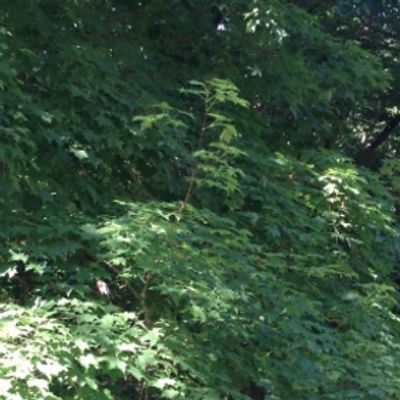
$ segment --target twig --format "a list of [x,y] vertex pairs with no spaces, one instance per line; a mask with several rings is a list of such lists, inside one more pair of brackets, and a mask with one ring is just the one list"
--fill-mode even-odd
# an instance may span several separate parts
[[140,399],[143,400],[148,400],[148,391],[146,382],[143,381],[140,385]]
[[150,285],[153,278],[153,273],[151,272],[147,272],[145,276],[145,279],[144,286],[139,298],[141,309],[143,314],[144,322],[147,328],[150,328],[152,324],[149,311],[147,304],[147,296]]
[[[190,200],[192,196],[195,183],[198,171],[198,165],[195,161],[192,167],[191,174],[189,179],[189,183],[183,202],[179,208],[179,212],[183,211]],[[204,111],[202,124],[198,136],[198,141],[196,149],[197,152],[202,149],[205,133],[207,129],[208,117],[208,109],[206,103]]]

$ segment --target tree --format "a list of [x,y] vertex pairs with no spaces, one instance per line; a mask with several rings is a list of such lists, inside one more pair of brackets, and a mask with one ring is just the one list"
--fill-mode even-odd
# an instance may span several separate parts
[[395,1],[339,1],[331,8],[330,12],[323,17],[324,23],[328,26],[330,31],[339,36],[353,41],[379,57],[385,69],[391,74],[390,84],[384,92],[372,94],[369,100],[370,107],[364,109],[361,113],[355,114],[356,119],[352,122],[360,133],[359,142],[356,149],[357,157],[361,162],[370,166],[380,165],[385,157],[397,154],[398,142],[397,138],[399,119],[398,102],[399,78],[399,65],[396,55],[398,53],[400,37],[399,22],[399,4]]
[[0,120],[0,215],[2,223],[0,233],[0,399],[235,399],[399,399],[400,380],[397,376],[399,329],[397,303],[398,225],[395,212],[399,168],[395,159],[386,160],[378,173],[367,170],[348,157],[360,143],[359,130],[371,107],[392,96],[386,58],[363,41],[348,40],[348,27],[359,21],[345,13],[346,2],[255,0],[88,1],[5,1],[1,11]]

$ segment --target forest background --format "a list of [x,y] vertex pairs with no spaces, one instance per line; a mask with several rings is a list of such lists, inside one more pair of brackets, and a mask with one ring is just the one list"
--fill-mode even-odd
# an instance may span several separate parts
[[174,399],[235,400],[400,399],[399,230],[400,150],[400,9],[398,0],[70,0],[1,0],[0,11],[0,398],[6,400]]

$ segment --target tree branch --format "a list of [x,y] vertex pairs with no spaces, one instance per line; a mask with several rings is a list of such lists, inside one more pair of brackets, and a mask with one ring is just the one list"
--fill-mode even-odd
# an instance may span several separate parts
[[120,280],[123,280],[126,287],[131,293],[139,302],[141,311],[143,315],[144,324],[148,328],[150,328],[152,324],[149,311],[147,304],[147,298],[148,292],[151,282],[153,278],[153,273],[148,271],[145,275],[144,284],[142,291],[140,293],[132,286],[128,280],[119,276],[120,271],[116,268],[110,263],[107,263],[108,267],[115,273]]
[[377,136],[367,147],[366,150],[369,151],[373,151],[387,140],[388,138],[393,132],[400,123],[400,114],[397,114],[388,120],[385,127]]

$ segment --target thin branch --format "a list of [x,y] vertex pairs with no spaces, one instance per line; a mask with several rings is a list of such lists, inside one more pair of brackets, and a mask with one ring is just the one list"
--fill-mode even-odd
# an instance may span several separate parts
[[[192,196],[195,183],[198,171],[198,166],[197,162],[194,162],[189,180],[189,184],[183,201],[179,209],[179,213],[183,211],[190,200]],[[196,151],[201,150],[203,145],[205,133],[207,129],[208,117],[209,113],[207,103],[207,99],[204,111],[202,124],[198,136],[198,141]]]
[[144,324],[148,328],[150,328],[152,324],[150,317],[150,313],[147,304],[147,298],[148,292],[151,282],[153,278],[153,273],[148,271],[145,275],[145,279],[143,288],[140,293],[133,287],[127,279],[122,279],[119,275],[119,270],[109,263],[108,266],[113,272],[117,274],[118,278],[123,280],[126,287],[139,302],[141,311],[143,315]]
[[120,271],[116,268],[110,263],[107,263],[107,266],[117,275],[118,279],[123,280],[127,288],[133,295],[137,300],[140,300],[140,293],[137,292],[132,286],[127,279],[124,279],[119,276]]
[[144,286],[139,298],[141,309],[143,314],[144,322],[147,328],[150,328],[152,324],[149,311],[147,304],[147,296],[150,285],[153,278],[153,273],[151,272],[147,272],[145,276],[145,279]]

